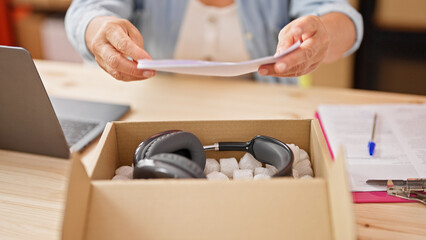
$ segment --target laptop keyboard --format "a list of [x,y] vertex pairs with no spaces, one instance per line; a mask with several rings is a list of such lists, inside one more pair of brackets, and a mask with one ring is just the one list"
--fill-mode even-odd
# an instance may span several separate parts
[[78,120],[66,119],[59,119],[60,124],[62,128],[69,147],[70,147],[76,143],[92,130],[100,123],[96,122],[91,122]]

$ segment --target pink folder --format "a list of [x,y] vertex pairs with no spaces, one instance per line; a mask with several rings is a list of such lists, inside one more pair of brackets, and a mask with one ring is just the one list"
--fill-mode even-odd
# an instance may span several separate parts
[[[374,203],[395,202],[416,202],[411,200],[407,200],[397,197],[388,195],[386,191],[373,191],[371,192],[352,192],[353,200],[356,203]],[[317,118],[320,124],[323,133],[331,156],[334,161],[334,156],[332,151],[326,134],[323,128],[319,114],[316,111],[315,116],[315,118]]]

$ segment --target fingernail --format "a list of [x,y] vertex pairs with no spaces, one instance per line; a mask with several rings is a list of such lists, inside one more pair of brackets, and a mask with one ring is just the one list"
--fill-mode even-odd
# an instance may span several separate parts
[[148,78],[154,76],[154,72],[150,71],[145,71],[144,70],[143,77]]
[[261,69],[258,71],[260,75],[267,75],[269,71],[266,69]]
[[275,67],[278,74],[279,73],[284,73],[284,72],[286,69],[287,65],[284,63],[277,63]]

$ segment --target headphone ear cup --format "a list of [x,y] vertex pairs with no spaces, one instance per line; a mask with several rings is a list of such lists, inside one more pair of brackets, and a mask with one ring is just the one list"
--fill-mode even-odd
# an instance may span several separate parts
[[135,153],[134,160],[134,164],[137,165],[137,162],[142,159],[149,158],[155,155],[162,153],[171,153],[182,156],[186,157],[191,161],[195,163],[202,169],[204,169],[206,159],[204,150],[203,146],[197,137],[191,133],[182,131],[169,131],[152,136],[154,137],[149,138],[141,144],[140,144]]
[[176,154],[166,153],[160,153],[162,154],[157,154],[138,162],[138,163],[135,167],[134,174],[134,178],[205,178],[204,172],[197,164],[185,157]]
[[293,153],[289,147],[284,143],[276,139],[269,137],[258,135],[252,141],[251,149],[251,153],[259,162],[270,164],[277,168],[279,172],[274,176],[288,176],[292,174],[292,167],[294,159]]
[[162,136],[175,132],[179,132],[182,130],[171,130],[167,131],[164,131],[151,136],[139,144],[135,151],[134,157],[133,158],[133,162],[135,166],[137,165],[138,161],[144,159],[146,152],[148,148],[152,143],[153,141],[158,139],[161,135]]

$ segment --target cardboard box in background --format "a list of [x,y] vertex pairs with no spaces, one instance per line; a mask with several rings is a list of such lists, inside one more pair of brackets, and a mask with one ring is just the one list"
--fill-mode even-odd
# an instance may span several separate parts
[[[343,158],[332,162],[321,130],[317,120],[245,120],[243,121],[194,121],[172,122],[116,122],[108,124],[98,144],[95,167],[86,171],[80,160],[73,162],[64,218],[62,239],[96,239],[230,239],[356,239],[352,203],[345,172]],[[110,181],[116,168],[122,165],[131,165],[136,146],[142,141],[153,134],[169,129],[180,129],[194,133],[205,146],[218,141],[247,141],[260,134],[276,138],[287,143],[294,143],[309,153],[316,178],[304,180],[286,177],[260,181],[210,181],[203,179],[160,179],[120,181]],[[207,157],[219,158],[233,156],[239,158],[243,152],[207,152]]]
[[394,31],[400,30],[404,31],[425,32],[426,30],[426,1],[422,0],[407,0],[403,1],[397,0],[378,0],[376,4],[376,12],[374,21],[379,27],[387,29],[391,29]]
[[16,6],[23,5],[27,5],[32,7],[33,8],[42,10],[55,11],[66,11],[71,3],[73,1],[71,0],[11,0],[12,3]]
[[40,32],[41,32],[42,24],[46,16],[42,14],[31,14],[29,15],[23,16],[15,21],[15,30],[16,40],[17,46],[23,47],[27,49],[31,54],[33,58],[38,59],[43,59],[44,57],[43,55],[41,35]]
[[315,71],[311,73],[312,79],[312,85],[315,86],[327,87],[340,88],[353,88],[354,75],[355,55],[353,54],[349,56],[338,60],[332,63],[322,63]]

